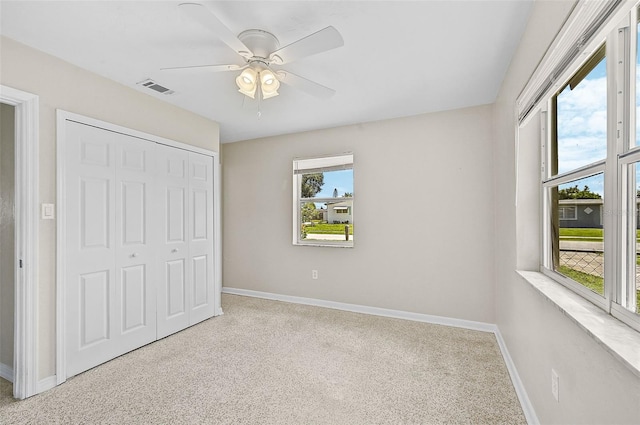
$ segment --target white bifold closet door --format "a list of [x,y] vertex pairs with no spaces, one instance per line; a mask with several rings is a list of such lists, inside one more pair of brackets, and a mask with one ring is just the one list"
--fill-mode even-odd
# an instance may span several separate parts
[[157,232],[154,232],[153,189],[155,170],[154,151],[157,145],[139,139],[75,123],[69,123],[67,129],[67,158],[66,193],[67,235],[59,235],[67,238],[66,329],[68,377],[87,369],[156,339],[156,283],[158,276],[155,255]]
[[160,197],[163,208],[159,209],[158,214],[161,224],[160,260],[162,277],[158,294],[158,338],[166,336],[214,315],[213,289],[213,159],[207,156],[158,145],[159,172],[158,177]]
[[215,312],[213,274],[213,158],[207,156],[94,127],[67,121],[65,186],[66,236],[67,254],[65,304],[65,322],[67,378],[115,357],[213,316]]

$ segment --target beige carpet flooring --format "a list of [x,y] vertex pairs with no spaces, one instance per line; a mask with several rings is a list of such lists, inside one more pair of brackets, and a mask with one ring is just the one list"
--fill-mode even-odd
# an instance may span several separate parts
[[230,295],[223,295],[224,314],[113,360],[77,376],[56,388],[22,401],[12,400],[10,383],[0,379],[0,424],[6,424],[426,424],[456,423],[490,424],[494,423],[519,424],[526,422],[493,334],[448,327]]

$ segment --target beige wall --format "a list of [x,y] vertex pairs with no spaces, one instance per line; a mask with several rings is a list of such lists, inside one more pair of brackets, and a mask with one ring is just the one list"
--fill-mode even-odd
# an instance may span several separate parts
[[[56,199],[56,139],[56,109],[58,108],[166,138],[215,151],[219,151],[219,127],[217,123],[161,101],[151,96],[111,81],[4,37],[0,37],[0,50],[2,59],[0,65],[0,84],[38,95],[40,103],[40,187],[40,202],[55,203]],[[55,374],[55,259],[56,245],[54,220],[41,220],[39,234],[38,297],[39,301],[38,346],[39,379]]]
[[[494,323],[493,247],[493,168],[491,150],[491,106],[479,107],[222,145],[223,179],[223,286],[231,287]],[[355,247],[351,249],[301,246],[292,246],[292,158],[354,152],[354,195]],[[402,210],[403,221],[397,221],[398,209],[385,207],[397,204]],[[311,280],[311,269],[319,270],[319,280]]]
[[15,203],[14,150],[14,138],[15,132],[14,107],[6,104],[0,104],[0,364],[13,369],[14,325],[14,282],[15,248],[14,244],[15,224],[14,211]]
[[[538,203],[533,186],[522,186],[517,211],[515,205],[514,101],[572,8],[572,1],[537,1],[525,34],[494,105],[223,145],[223,282],[225,286],[424,313],[498,324],[541,423],[640,423],[640,381],[516,274],[516,267],[535,269],[535,243],[517,243],[537,236],[537,215],[528,213]],[[59,108],[218,151],[218,125],[2,37],[0,83],[40,95],[40,202],[55,202],[55,108]],[[347,151],[355,152],[356,243],[353,249],[307,247],[291,245],[291,159]],[[41,379],[55,372],[55,222],[42,221],[40,230],[39,299],[39,362]],[[533,139],[535,127],[529,127],[522,133],[520,154],[537,161],[537,141]],[[561,401],[557,404],[550,394],[550,368],[557,369],[561,378]],[[395,199],[403,199],[405,222],[388,225],[396,212],[383,209]],[[537,163],[518,172],[535,173]],[[319,270],[319,280],[311,280],[311,269]]]
[[[517,97],[571,10],[573,1],[536,1],[524,36],[509,70],[494,108],[495,143],[493,148],[495,169],[495,226],[499,236],[495,238],[496,292],[496,320],[540,421],[545,424],[590,423],[640,423],[640,380],[582,330],[515,273],[516,268],[536,270],[539,263],[538,239],[539,229],[538,209],[539,205],[539,143],[536,117],[520,132],[518,206],[515,207],[516,180],[512,177],[516,174],[513,108]],[[554,400],[551,393],[551,368],[556,370],[560,377],[560,403]]]

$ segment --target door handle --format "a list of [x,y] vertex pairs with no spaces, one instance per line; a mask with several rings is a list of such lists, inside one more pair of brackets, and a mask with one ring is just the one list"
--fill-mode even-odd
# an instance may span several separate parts
[[135,258],[139,255],[136,253],[132,253],[131,256],[131,258]]
[[175,248],[170,252],[175,253],[179,252],[178,251],[178,250],[179,249]]

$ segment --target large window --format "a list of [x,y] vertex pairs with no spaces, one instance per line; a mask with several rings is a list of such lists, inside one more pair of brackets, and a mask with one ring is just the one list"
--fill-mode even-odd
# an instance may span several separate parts
[[353,154],[344,154],[340,155],[293,160],[293,180],[294,200],[293,223],[293,244],[301,245],[352,247],[354,242],[354,209]]
[[543,225],[543,271],[558,281],[620,319],[640,330],[640,200],[640,127],[637,123],[637,113],[640,109],[640,95],[637,90],[640,80],[640,67],[638,63],[638,12],[635,6],[618,25],[609,30],[594,34],[583,50],[591,54],[580,54],[562,74],[562,79],[541,103],[543,157],[542,161]]

